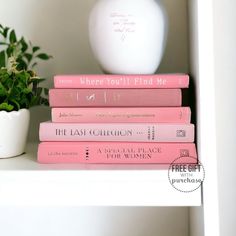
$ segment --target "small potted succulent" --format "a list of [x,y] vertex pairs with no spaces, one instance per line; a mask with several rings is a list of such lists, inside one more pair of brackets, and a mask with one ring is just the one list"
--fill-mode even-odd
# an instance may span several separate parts
[[47,100],[48,89],[41,87],[40,84],[45,79],[38,76],[34,70],[38,60],[47,60],[51,58],[48,54],[40,52],[40,47],[34,46],[29,42],[28,42],[22,37],[19,39],[17,38],[14,30],[0,25],[0,158],[4,158],[16,156],[22,154],[24,151],[27,139],[30,116],[29,108],[38,105],[48,105],[48,98]]

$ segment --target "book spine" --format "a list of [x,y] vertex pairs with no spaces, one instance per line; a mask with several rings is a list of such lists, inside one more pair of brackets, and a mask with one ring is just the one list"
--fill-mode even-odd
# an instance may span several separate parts
[[182,101],[181,90],[179,89],[121,89],[51,89],[49,92],[49,101],[51,107],[111,107],[141,107],[145,106],[150,107],[166,107],[181,106]]
[[185,74],[156,74],[154,75],[58,75],[54,77],[54,87],[57,88],[188,88],[189,84],[189,76]]
[[[176,163],[183,163],[188,162],[197,163],[197,157],[195,144],[191,143],[178,143],[174,144],[164,143],[116,143],[102,142],[98,143],[84,142],[43,142],[39,144],[38,151],[38,162],[43,163],[99,163],[134,164],[169,164],[177,159]],[[188,158],[187,162],[184,157],[189,156],[194,158]]]
[[67,108],[52,108],[51,114],[52,118],[52,122],[73,123],[152,123],[190,123],[191,117],[191,111],[189,107],[163,107],[159,108],[155,107],[151,108],[142,107],[138,108],[85,108]]
[[124,142],[194,142],[194,124],[132,124],[128,123],[106,124],[87,124],[65,123],[57,123],[45,122],[40,124],[40,129],[39,133],[40,137],[40,141],[98,141],[96,142],[104,141],[108,141],[115,142],[119,141]]

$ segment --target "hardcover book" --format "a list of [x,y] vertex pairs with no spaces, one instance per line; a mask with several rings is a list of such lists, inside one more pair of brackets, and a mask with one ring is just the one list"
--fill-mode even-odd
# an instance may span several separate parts
[[187,158],[190,163],[197,163],[197,157],[195,144],[191,143],[129,143],[89,142],[43,142],[39,144],[38,151],[38,162],[41,163],[100,163],[113,164],[117,163],[124,164],[169,164],[175,161],[178,163],[186,163],[185,157],[194,157],[192,158]]
[[49,102],[51,107],[115,107],[141,107],[145,106],[150,107],[170,107],[181,106],[182,98],[181,89],[51,89],[49,92]]
[[139,107],[133,108],[134,107],[125,108],[127,107],[119,108],[121,107],[112,108],[114,107],[104,108],[65,108],[52,108],[51,113],[52,118],[52,122],[75,123],[153,123],[190,123],[191,117],[191,111],[189,107],[154,107],[150,108],[146,107]]
[[54,87],[57,88],[188,88],[189,84],[189,76],[186,74],[165,74],[143,75],[107,75],[101,74],[103,75],[56,75],[54,78]]
[[128,123],[114,123],[106,124],[86,123],[82,124],[74,123],[58,123],[44,122],[40,124],[39,137],[40,135],[40,141],[95,141],[99,142],[103,141],[118,142],[116,141],[129,142],[194,142],[194,124],[169,124],[165,123],[161,124],[147,123],[138,124]]

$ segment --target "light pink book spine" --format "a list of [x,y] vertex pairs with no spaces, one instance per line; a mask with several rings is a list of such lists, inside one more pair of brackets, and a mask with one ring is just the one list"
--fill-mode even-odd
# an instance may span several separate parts
[[186,74],[165,74],[143,75],[87,75],[56,75],[54,78],[54,87],[57,88],[188,88],[189,84],[189,76]]
[[181,89],[118,89],[51,89],[49,92],[49,102],[51,107],[113,107],[141,107],[145,106],[150,107],[174,107],[181,106],[182,98]]
[[[85,163],[126,164],[169,164],[178,158],[179,158],[175,163],[197,163],[197,156],[195,144],[191,143],[178,143],[174,144],[166,143],[124,143],[94,142],[43,142],[39,144],[38,151],[38,163]],[[183,158],[188,156],[192,157],[194,158]]]
[[102,124],[87,123],[83,124],[69,123],[60,123],[44,122],[40,124],[39,137],[40,135],[40,141],[104,141],[117,142],[117,141],[124,142],[194,142],[194,124],[141,124],[119,123]]
[[51,114],[52,116],[52,122],[69,123],[152,123],[190,123],[191,117],[191,111],[189,107],[156,107],[150,108],[142,107],[132,108],[134,107],[126,108],[111,108],[67,108],[52,108]]

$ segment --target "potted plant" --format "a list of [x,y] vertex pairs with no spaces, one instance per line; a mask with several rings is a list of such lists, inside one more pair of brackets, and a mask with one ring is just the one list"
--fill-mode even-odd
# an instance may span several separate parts
[[17,38],[14,30],[0,25],[0,158],[4,158],[16,156],[22,154],[24,151],[27,138],[30,116],[29,108],[38,105],[48,105],[48,98],[47,100],[48,89],[41,87],[40,84],[45,79],[38,76],[34,70],[38,60],[47,60],[51,58],[48,54],[40,52],[40,47],[34,46],[29,42],[28,42],[22,37],[19,39]]

